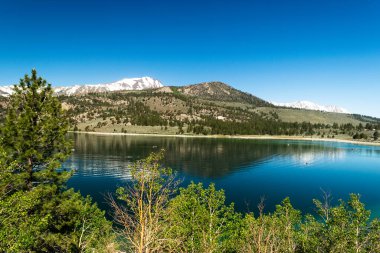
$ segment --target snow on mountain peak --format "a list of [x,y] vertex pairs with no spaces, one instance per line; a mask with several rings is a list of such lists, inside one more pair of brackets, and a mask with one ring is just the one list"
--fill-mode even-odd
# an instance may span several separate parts
[[302,109],[311,110],[322,111],[329,112],[342,113],[346,113],[346,114],[350,113],[347,109],[333,105],[329,105],[325,106],[326,105],[320,105],[313,102],[307,101],[297,101],[295,102],[287,103],[283,103],[271,102],[273,105],[278,106],[285,107]]
[[102,84],[95,84],[79,85],[64,87],[55,88],[55,92],[59,95],[74,95],[91,93],[98,92],[118,91],[123,90],[142,90],[156,88],[163,87],[162,83],[159,81],[150,77],[142,77],[140,78],[125,78],[115,82]]
[[9,85],[10,86],[0,86],[0,96],[2,96],[6,97],[13,93],[13,86]]
[[[74,95],[78,95],[90,93],[103,92],[125,90],[141,90],[157,88],[163,87],[162,83],[155,79],[145,76],[147,77],[135,78],[125,78],[115,82],[110,83],[92,84],[78,85],[58,87],[54,87],[54,90],[57,95],[67,95],[69,96]],[[0,96],[8,96],[13,93],[13,86],[0,86]]]

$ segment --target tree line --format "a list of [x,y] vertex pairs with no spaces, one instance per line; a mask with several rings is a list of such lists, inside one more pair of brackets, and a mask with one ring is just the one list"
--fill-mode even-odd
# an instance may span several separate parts
[[[187,97],[172,88],[174,92],[169,94],[157,93],[150,91],[143,92],[96,94],[90,94],[78,97],[61,97],[59,100],[76,105],[68,110],[74,129],[78,122],[87,122],[94,119],[103,119],[94,126],[92,130],[110,125],[128,125],[145,126],[178,127],[177,133],[202,134],[241,135],[285,135],[294,136],[298,135],[310,136],[315,135],[333,137],[340,134],[350,136],[354,139],[378,139],[377,134],[371,133],[380,130],[380,124],[371,118],[353,116],[354,119],[369,120],[373,121],[355,125],[351,123],[337,124],[327,124],[304,122],[283,122],[275,111],[263,112],[256,112],[248,108],[228,106],[216,106],[213,102],[200,100],[193,97]],[[155,104],[153,108],[146,104]],[[179,109],[172,109],[174,104]],[[92,129],[89,125],[87,131]],[[184,119],[181,115],[187,115]],[[370,134],[365,132],[370,130]]]

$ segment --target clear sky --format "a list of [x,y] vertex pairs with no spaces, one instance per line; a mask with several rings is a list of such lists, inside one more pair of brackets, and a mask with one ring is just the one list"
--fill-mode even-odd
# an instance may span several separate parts
[[380,117],[380,0],[248,0],[244,1],[206,0],[136,0],[132,1],[124,0],[64,0],[0,0],[0,85],[17,83],[19,78],[34,68],[54,85],[66,85],[88,83],[110,82],[126,77],[152,76],[166,85],[181,85],[209,81],[222,81],[242,90],[271,101],[288,102],[299,100],[309,100],[322,104],[335,104],[346,108],[350,111]]

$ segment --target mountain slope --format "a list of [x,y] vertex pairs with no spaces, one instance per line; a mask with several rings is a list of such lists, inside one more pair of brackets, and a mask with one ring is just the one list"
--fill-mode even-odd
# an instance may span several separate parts
[[344,108],[333,105],[329,105],[325,106],[326,105],[320,105],[313,102],[307,101],[298,101],[296,102],[286,103],[282,103],[272,102],[273,105],[283,107],[293,108],[311,110],[322,111],[327,112],[342,113],[349,114],[350,112]]
[[[205,86],[191,86],[191,90],[183,90],[179,87],[166,87],[155,89],[139,91],[117,92],[110,92],[106,96],[96,93],[92,93],[81,96],[63,96],[59,97],[72,120],[73,130],[104,132],[152,133],[173,134],[177,133],[201,134],[260,135],[267,134],[272,135],[331,136],[349,139],[358,131],[363,131],[363,126],[369,124],[365,133],[370,137],[373,133],[371,129],[380,128],[380,119],[368,119],[349,114],[342,114],[299,109],[262,106],[256,106],[252,103],[234,102],[227,103],[220,99],[228,99],[236,102],[236,98],[232,97],[224,90],[213,89],[207,90],[202,90]],[[338,124],[338,128],[333,127],[334,123]],[[226,86],[219,86],[217,88],[223,88]]]
[[[378,123],[379,119],[348,114],[342,109],[335,107],[324,107],[308,102],[301,101],[298,105],[290,104],[280,104],[275,105],[248,93],[236,89],[222,82],[207,82],[184,86],[164,86],[157,80],[148,77],[125,79],[115,82],[106,84],[94,84],[55,88],[65,108],[70,111],[74,121],[85,124],[87,120],[114,117],[118,114],[120,119],[126,111],[133,110],[137,113],[136,108],[152,111],[157,122],[167,121],[165,122],[186,121],[213,119],[229,122],[246,122],[253,119],[258,119],[288,122],[308,122],[312,124],[350,124],[357,125],[361,123]],[[2,86],[0,90],[0,98],[4,100],[0,105],[0,109],[6,109],[7,96],[12,92],[12,86]],[[100,96],[100,92],[108,92],[107,96]],[[123,121],[134,123],[126,117]],[[292,107],[303,108],[294,110]]]
[[[288,108],[277,107],[261,99],[220,82],[211,82],[179,87],[166,86],[157,88],[148,88],[156,85],[143,85],[135,80],[129,81],[122,80],[108,85],[92,85],[82,86],[88,89],[58,90],[62,94],[58,97],[61,101],[64,109],[69,113],[73,130],[109,132],[148,133],[155,133],[176,134],[174,133],[249,135],[306,135],[329,136],[344,135],[344,138],[351,138],[358,131],[363,131],[363,126],[369,124],[365,133],[370,137],[374,128],[380,129],[380,120],[359,115],[343,114]],[[0,122],[7,106],[8,97],[0,97]],[[338,124],[339,129],[332,127],[334,123]],[[98,94],[104,91],[109,91],[106,95]],[[94,86],[97,89],[90,89]]]
[[201,99],[218,101],[229,102],[234,102],[245,103],[256,106],[267,106],[271,107],[272,105],[266,101],[259,98],[250,94],[236,89],[224,83],[220,82],[207,82],[203,83],[180,87],[176,87],[177,91],[185,95],[194,96]]
[[[144,77],[140,78],[126,78],[112,83],[79,85],[59,87],[54,88],[56,94],[68,96],[77,95],[82,95],[92,93],[112,92],[154,89],[157,92],[173,92],[188,96],[197,97],[198,99],[211,100],[215,102],[224,102],[227,106],[226,102],[251,105],[257,107],[271,107],[275,106],[319,111],[343,113],[349,113],[346,109],[336,106],[323,106],[307,101],[300,101],[292,103],[278,103],[274,102],[270,103],[253,95],[236,89],[222,82],[208,82],[178,87],[169,87],[165,86],[159,81],[150,77]],[[12,86],[0,86],[0,96],[6,97],[13,93]]]

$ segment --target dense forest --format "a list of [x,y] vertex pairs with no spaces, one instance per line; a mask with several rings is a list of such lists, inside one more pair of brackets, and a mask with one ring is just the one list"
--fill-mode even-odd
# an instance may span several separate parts
[[[344,253],[349,252],[380,252],[380,220],[370,218],[370,212],[360,200],[360,195],[350,194],[348,201],[341,200],[337,206],[330,206],[331,196],[325,195],[324,200],[314,200],[317,213],[304,215],[293,207],[288,197],[278,205],[273,213],[265,212],[265,202],[258,203],[259,214],[236,212],[233,204],[226,204],[224,191],[216,188],[214,184],[205,185],[192,183],[185,188],[178,188],[179,182],[175,174],[171,169],[163,167],[160,162],[165,155],[164,151],[152,154],[146,158],[136,162],[131,167],[131,182],[109,196],[109,203],[113,210],[113,220],[107,220],[103,211],[98,208],[89,197],[83,197],[80,193],[66,187],[66,183],[73,172],[60,169],[61,163],[67,159],[71,151],[71,145],[65,137],[70,123],[69,117],[49,85],[33,71],[31,76],[25,76],[15,89],[15,93],[10,98],[5,119],[1,126],[0,153],[0,252],[182,252],[255,252],[259,253],[324,252]],[[228,128],[228,124],[221,127],[211,119],[205,119],[211,129],[223,131]],[[348,126],[331,126],[335,129],[347,131],[360,130],[356,127]],[[294,126],[309,131],[310,124],[301,124]],[[242,132],[246,123],[240,123]],[[127,105],[140,106],[137,102]],[[131,109],[131,115],[137,110]]]

